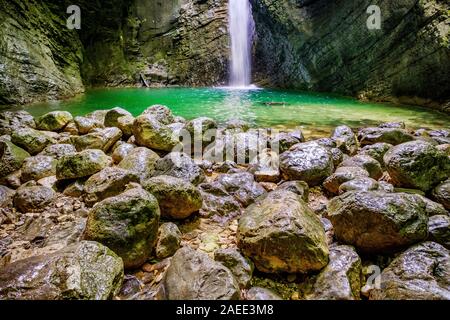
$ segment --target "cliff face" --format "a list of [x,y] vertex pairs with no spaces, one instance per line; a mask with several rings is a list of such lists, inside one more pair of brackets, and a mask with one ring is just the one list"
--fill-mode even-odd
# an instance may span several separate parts
[[[445,101],[450,100],[450,92],[448,82],[450,78],[449,14],[450,4],[444,0],[431,1],[415,0],[382,1],[366,0],[349,1],[337,0],[252,0],[257,33],[257,40],[255,46],[255,56],[256,78],[258,82],[266,85],[342,93],[377,100],[399,101],[445,108]],[[369,16],[366,11],[371,4],[376,4],[381,8],[382,20],[381,30],[368,30],[366,23]]]

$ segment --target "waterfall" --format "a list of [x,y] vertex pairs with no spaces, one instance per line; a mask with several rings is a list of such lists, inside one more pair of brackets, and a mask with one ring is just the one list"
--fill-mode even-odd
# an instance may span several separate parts
[[229,0],[229,28],[231,40],[230,75],[230,81],[229,85],[232,87],[248,87],[251,83],[251,59],[252,41],[254,29],[254,22],[251,7],[249,0]]

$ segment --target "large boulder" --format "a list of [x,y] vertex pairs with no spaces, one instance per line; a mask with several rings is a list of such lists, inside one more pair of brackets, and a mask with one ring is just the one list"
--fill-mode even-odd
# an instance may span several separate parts
[[130,151],[123,159],[119,164],[119,167],[133,172],[139,176],[143,180],[147,179],[153,176],[155,170],[156,164],[160,158],[158,154],[151,150],[147,148],[143,147],[139,147]]
[[58,179],[73,179],[91,176],[92,175],[111,165],[112,159],[108,156],[101,150],[85,150],[78,153],[65,156],[58,160],[56,170],[56,175]]
[[116,107],[112,109],[107,111],[105,115],[104,125],[107,127],[118,127],[118,120],[120,117],[127,116],[132,116],[132,114],[126,110],[122,108],[118,107]]
[[138,176],[134,173],[124,169],[116,167],[108,167],[91,176],[84,184],[84,190],[85,194],[84,199],[86,204],[92,205],[109,197],[116,196],[126,190],[128,184],[133,182],[138,184],[140,180]]
[[274,273],[278,272],[303,273],[320,270],[327,265],[329,253],[324,230],[320,220],[301,198],[300,196],[289,191],[279,190],[271,193],[246,209],[239,221],[237,240],[239,249],[255,263],[257,269],[263,272]]
[[21,128],[27,128],[25,127],[35,128],[35,124],[34,117],[26,111],[20,110],[18,111],[5,111],[0,113],[0,135],[10,135],[15,131]]
[[353,247],[344,245],[334,246],[330,248],[330,262],[320,273],[315,280],[310,293],[308,295],[308,299],[315,300],[360,300],[360,292],[362,285],[362,269],[361,260]]
[[189,247],[184,247],[176,252],[172,258],[162,283],[166,299],[171,300],[236,300],[240,298],[240,294],[239,287],[230,270],[220,263],[213,260],[206,254],[194,250]]
[[174,122],[175,122],[175,120],[171,110],[166,106],[162,105],[154,105],[149,107],[141,114],[144,115],[149,115],[153,117],[160,122],[165,125],[168,125]]
[[192,160],[190,156],[184,153],[176,152],[172,152],[167,155],[163,158],[157,161],[155,168],[154,176],[165,175],[171,176],[183,179],[195,185],[199,184],[205,180],[205,175],[202,169]]
[[346,126],[340,126],[335,128],[330,138],[336,143],[336,147],[346,154],[351,155],[355,155],[359,148],[359,144],[357,138],[355,134],[350,127]]
[[108,198],[96,204],[90,211],[84,235],[85,239],[99,242],[105,245],[119,255],[123,260],[125,268],[135,268],[141,266],[147,259],[150,255],[156,243],[158,232],[158,227],[160,215],[159,207],[156,198],[138,186],[137,188],[130,189],[115,197]]
[[160,208],[162,217],[176,219],[183,219],[187,218],[202,208],[202,196],[199,190],[191,183],[179,178],[162,175],[164,176],[159,176],[146,180],[143,184],[145,189],[157,198]]
[[46,147],[50,144],[56,142],[43,132],[29,128],[23,128],[14,131],[11,136],[11,142],[20,147],[24,149],[31,154],[35,155],[41,152]]
[[23,163],[26,158],[30,157],[29,153],[19,147],[8,141],[0,141],[0,179],[18,170],[22,167]]
[[433,197],[436,201],[440,203],[448,210],[450,210],[450,179],[449,179],[435,187],[432,193]]
[[47,156],[43,156],[40,155],[32,157],[25,159],[25,160],[21,169],[21,178],[22,182],[26,182],[32,180],[38,181],[43,178],[53,176],[56,174],[56,161],[53,157]]
[[216,181],[211,183],[204,183],[199,185],[199,189],[202,195],[203,201],[203,205],[200,211],[200,214],[205,217],[210,217],[230,219],[240,214],[242,206],[238,200],[232,195],[226,191],[225,187],[221,184]]
[[118,293],[123,279],[123,264],[121,259],[106,247],[96,242],[83,241],[66,247],[62,250],[48,255],[36,256],[14,262],[3,268],[0,274],[0,299],[10,300],[14,299],[29,300],[100,300],[112,299]]
[[377,143],[387,143],[392,145],[396,145],[400,144],[414,140],[414,136],[408,133],[406,130],[398,128],[382,128],[377,127],[373,128],[367,128],[361,129],[358,133],[358,139],[362,145],[369,145]]
[[450,251],[437,243],[431,242],[425,242],[409,249],[396,258],[381,274],[381,287],[371,291],[370,296],[370,300],[450,300]]
[[380,179],[381,178],[383,174],[383,169],[382,171],[381,165],[378,161],[369,156],[362,155],[358,155],[353,157],[352,157],[345,160],[340,164],[340,167],[359,167],[366,170],[369,174],[370,177],[376,180]]
[[428,234],[427,228],[428,220],[425,203],[420,196],[414,194],[375,192],[348,192],[331,200],[328,205],[328,216],[332,223],[337,240],[343,243],[353,245],[362,252],[377,253],[384,253],[391,250],[396,250],[425,239]]
[[63,111],[54,111],[48,113],[41,116],[35,120],[37,129],[41,130],[50,131],[59,131],[63,129],[67,124],[73,120],[72,116],[69,112]]
[[55,199],[56,194],[53,190],[47,187],[41,186],[32,186],[22,185],[16,192],[14,199],[14,204],[17,209],[22,213],[35,212],[40,212]]
[[141,115],[135,119],[133,126],[133,133],[135,138],[138,145],[147,147],[152,149],[169,152],[173,150],[175,146],[179,145],[179,141],[174,136],[173,131],[154,117],[150,115]]
[[114,127],[109,128],[101,129],[96,129],[85,135],[79,136],[73,136],[71,139],[72,144],[76,147],[77,151],[82,151],[88,149],[99,149],[107,153],[115,143],[121,139],[122,135],[122,131],[118,128]]
[[288,151],[280,155],[280,166],[283,176],[287,180],[299,180],[307,182],[311,186],[316,186],[323,182],[325,179],[333,173],[334,166],[332,157],[329,151],[325,148],[314,142],[307,143],[303,143],[295,145]]
[[254,177],[251,173],[247,172],[236,172],[238,173],[224,174],[219,176],[216,181],[223,186],[227,193],[232,195],[245,207],[246,207],[255,201],[259,197],[266,193],[265,189],[258,183],[256,182]]
[[385,154],[384,159],[385,164],[390,176],[394,183],[402,187],[409,188],[419,189],[426,192],[450,176],[450,158],[444,153],[435,148],[436,147],[424,141],[412,141],[393,147],[390,151]]

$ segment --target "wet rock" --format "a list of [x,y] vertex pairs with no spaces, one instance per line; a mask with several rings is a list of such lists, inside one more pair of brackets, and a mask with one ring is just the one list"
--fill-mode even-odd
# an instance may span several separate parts
[[50,144],[54,143],[55,141],[49,137],[49,136],[42,132],[35,130],[31,128],[21,128],[23,129],[16,130],[12,133],[11,137],[11,141],[17,146],[22,148],[31,154],[35,155],[39,153],[46,147]]
[[276,272],[303,273],[320,270],[328,264],[328,249],[324,230],[320,220],[299,196],[289,191],[281,190],[273,192],[246,209],[239,221],[237,240],[239,248],[245,255],[253,260],[257,269],[263,272],[272,273]]
[[162,105],[154,105],[149,107],[141,114],[144,115],[150,115],[163,124],[167,125],[172,123],[176,121],[175,120],[171,110],[166,106]]
[[114,149],[114,150],[112,154],[112,158],[115,163],[119,163],[131,153],[131,151],[135,149],[135,146],[131,144],[127,143],[123,143]]
[[167,155],[163,158],[157,161],[155,168],[154,176],[165,175],[171,176],[183,179],[195,185],[199,184],[205,180],[205,176],[203,171],[187,154],[178,152],[172,152]]
[[8,188],[8,187],[0,185],[0,208],[4,208],[12,206],[13,203],[13,199],[15,192],[14,190]]
[[230,270],[220,263],[213,260],[206,254],[196,251],[188,247],[183,247],[173,256],[162,283],[164,288],[165,296],[168,300],[237,300],[240,296],[239,287]]
[[400,144],[414,140],[414,136],[413,136],[403,129],[395,128],[363,128],[358,133],[358,139],[361,145],[369,145],[377,143],[387,143],[395,146],[396,145]]
[[255,181],[254,177],[251,173],[245,172],[241,172],[237,173],[225,174],[219,176],[216,181],[221,184],[228,193],[232,195],[245,207],[249,205],[254,202],[257,198],[266,193],[265,189],[259,184]]
[[122,285],[118,294],[118,297],[122,300],[131,299],[140,292],[142,288],[144,285],[138,278],[132,275],[127,274],[124,277]]
[[326,190],[334,194],[339,194],[339,188],[342,184],[355,179],[360,178],[369,177],[369,173],[364,169],[360,167],[339,167],[335,172],[324,181],[323,185]]
[[246,296],[246,300],[255,301],[263,300],[266,301],[278,300],[282,300],[282,298],[270,290],[265,288],[259,287],[253,287],[247,291]]
[[163,223],[159,228],[158,234],[158,238],[155,251],[157,259],[164,259],[171,256],[175,254],[176,251],[180,248],[181,240],[182,235],[176,224],[172,223]]
[[344,183],[340,185],[339,190],[339,194],[342,194],[351,191],[374,191],[379,190],[379,185],[377,181],[371,178],[367,177],[360,177]]
[[399,193],[369,192],[348,192],[331,200],[328,205],[328,217],[333,224],[336,238],[343,243],[354,245],[359,251],[372,253],[383,252],[400,249],[404,247],[426,239],[428,218],[426,211],[426,205],[420,196],[411,194]]
[[333,163],[335,168],[339,166],[344,160],[344,159],[346,156],[340,149],[336,148],[332,148],[328,151],[330,151],[332,157]]
[[370,177],[376,180],[380,179],[381,178],[383,174],[383,169],[382,171],[381,165],[378,161],[368,156],[361,155],[357,155],[357,156],[352,157],[345,160],[340,164],[340,167],[359,167],[366,170],[369,174]]
[[204,183],[199,185],[199,189],[202,195],[203,201],[203,205],[199,213],[204,217],[209,217],[214,216],[221,217],[232,218],[240,214],[242,207],[238,200],[225,190],[223,185],[217,182],[211,183]]
[[279,159],[278,154],[269,150],[265,150],[251,161],[249,166],[248,171],[253,174],[257,182],[279,182],[281,178],[279,167]]
[[94,118],[84,117],[82,117],[78,116],[74,118],[74,122],[78,130],[79,134],[83,135],[89,133],[91,130],[96,129],[100,129],[104,128],[104,123]]
[[446,155],[438,150],[432,145],[428,143],[420,141],[413,141],[393,147],[384,157],[385,164],[391,178],[395,184],[402,187],[419,189],[426,192],[450,176],[450,158]]
[[356,136],[350,127],[346,126],[340,126],[335,128],[330,138],[335,141],[336,145],[340,150],[346,154],[351,155],[355,155],[359,148],[359,144]]
[[83,239],[97,241],[105,245],[122,258],[125,268],[135,268],[141,266],[148,258],[156,244],[160,214],[158,203],[156,198],[141,188],[132,188],[115,197],[108,198],[96,204],[90,212],[89,215]]
[[298,180],[305,181],[310,186],[316,186],[323,182],[326,178],[332,174],[334,169],[333,160],[329,151],[325,148],[313,142],[314,143],[306,143],[298,144],[292,147],[291,150],[280,155],[280,166],[283,176],[286,180]]
[[135,119],[133,116],[122,116],[117,119],[117,127],[122,131],[124,136],[127,137],[129,137],[133,135],[133,126]]
[[381,288],[372,290],[370,297],[371,300],[450,300],[450,251],[438,244],[433,242],[425,242],[409,249],[396,258],[382,273],[380,277],[381,281]]
[[391,128],[406,129],[406,126],[404,122],[387,122],[379,125],[380,128]]
[[73,179],[91,176],[92,175],[111,165],[112,161],[110,157],[105,155],[103,151],[99,150],[84,150],[84,151],[71,155],[67,155],[58,160],[56,170],[56,175],[59,180],[66,179]]
[[47,300],[60,300],[64,299],[73,300],[101,300],[110,299],[115,296],[121,286],[123,275],[123,265],[121,259],[110,250],[99,243],[83,241],[49,255],[37,256],[18,261],[7,265],[0,274],[0,299]]
[[41,116],[35,120],[37,129],[41,130],[50,131],[59,131],[63,129],[69,122],[73,120],[72,116],[69,112],[63,111],[54,111],[48,113]]
[[420,196],[422,200],[425,204],[426,208],[425,207],[426,212],[429,217],[437,215],[448,215],[448,213],[444,207],[444,206],[427,198],[424,196]]
[[35,128],[35,124],[34,117],[26,111],[21,110],[19,111],[5,111],[0,113],[0,135],[10,135],[15,131],[21,128],[25,128],[29,127],[31,128]]
[[393,147],[391,144],[383,143],[376,143],[372,145],[368,145],[361,149],[361,150],[358,155],[362,155],[371,157],[376,160],[383,166],[384,166],[384,155]]
[[300,143],[305,142],[305,139],[300,130],[298,134],[286,133],[280,133],[273,137],[271,141],[271,145],[274,146],[274,145],[278,146],[280,154],[285,152],[287,151],[293,146]]
[[214,252],[214,260],[220,262],[230,270],[241,288],[247,288],[250,284],[254,269],[253,263],[248,259],[241,255],[241,253],[235,249],[219,249]]
[[440,184],[435,188],[433,189],[432,193],[433,197],[436,201],[440,203],[448,210],[450,210],[450,179]]
[[23,213],[32,212],[40,212],[55,199],[56,193],[51,189],[46,187],[40,186],[32,186],[22,185],[17,191],[14,197],[14,204],[17,209]]
[[218,128],[217,124],[213,119],[205,117],[200,117],[187,122],[185,129],[190,133],[192,138],[194,138],[196,134],[197,135],[202,135],[202,136],[209,130],[213,130]]
[[88,149],[98,149],[103,151],[108,152],[115,143],[121,139],[122,135],[122,131],[114,126],[110,128],[100,129],[96,129],[85,135],[79,136],[74,136],[71,138],[72,144],[76,147],[77,151],[82,151]]
[[429,232],[429,236],[428,240],[436,242],[442,245],[448,249],[450,249],[450,217],[447,215],[437,215],[430,217],[428,227]]
[[214,164],[212,168],[213,171],[220,173],[228,173],[230,170],[239,168],[238,167],[237,165],[234,161],[230,161],[228,160],[226,161]]
[[308,202],[309,196],[309,188],[307,183],[303,181],[287,181],[289,182],[285,182],[278,186],[277,190],[284,190],[292,192],[298,195],[306,202]]
[[155,170],[156,164],[160,158],[155,152],[147,148],[143,147],[139,147],[134,149],[119,163],[119,167],[133,172],[139,176],[142,181],[153,176]]
[[118,127],[118,118],[125,116],[132,116],[132,114],[123,108],[117,107],[114,108],[106,112],[105,117],[104,123],[105,127]]
[[76,153],[77,152],[74,146],[70,144],[52,144],[54,145],[47,146],[40,155],[50,156],[58,160],[64,156],[67,155],[72,155]]
[[172,130],[152,116],[150,115],[141,115],[135,119],[133,126],[133,133],[135,138],[138,145],[147,147],[152,149],[171,152],[179,143],[174,136]]
[[329,138],[321,138],[319,139],[311,141],[315,143],[316,143],[321,146],[328,149],[337,148],[336,142],[333,139]]
[[84,190],[85,194],[84,198],[86,205],[92,205],[105,199],[111,197],[116,196],[121,193],[124,192],[130,182],[139,183],[140,179],[136,174],[125,169],[114,167],[108,167],[91,176],[84,184]]
[[225,129],[232,130],[240,130],[244,132],[248,131],[250,129],[250,125],[248,122],[238,119],[230,119],[232,120],[228,120],[224,125]]
[[353,247],[344,245],[332,246],[330,249],[330,261],[326,267],[322,270],[315,280],[310,294],[308,294],[308,299],[315,300],[360,300],[360,292],[362,285],[362,269],[361,260]]
[[41,156],[37,155],[39,156],[32,157],[25,159],[25,160],[21,169],[21,178],[22,182],[26,182],[32,180],[36,181],[46,177],[54,176],[56,173],[56,161],[53,157],[47,156]]
[[161,214],[163,217],[177,219],[183,219],[187,218],[202,208],[202,197],[200,191],[192,184],[182,179],[170,176],[161,175],[147,180],[143,184],[145,189],[157,198],[161,210]]

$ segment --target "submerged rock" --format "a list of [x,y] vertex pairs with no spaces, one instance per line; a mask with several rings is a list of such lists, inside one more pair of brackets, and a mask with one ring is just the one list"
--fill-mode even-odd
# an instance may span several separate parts
[[73,179],[91,176],[92,175],[111,165],[112,159],[108,156],[106,156],[104,152],[100,150],[85,150],[75,154],[67,155],[58,160],[56,170],[56,175],[58,179]]
[[35,155],[41,152],[46,147],[50,144],[54,143],[55,141],[49,137],[46,133],[30,128],[23,128],[14,131],[11,136],[11,141],[16,145],[24,149],[31,154]]
[[167,155],[163,158],[157,161],[154,172],[153,176],[166,175],[176,177],[192,183],[192,184],[197,185],[205,180],[205,175],[203,171],[194,161],[190,156],[184,153],[176,152],[172,152]]
[[69,122],[73,120],[72,116],[69,112],[63,111],[54,111],[48,113],[41,116],[35,120],[37,129],[41,130],[50,131],[59,131],[63,129]]
[[217,261],[222,263],[225,267],[229,268],[232,273],[239,284],[240,288],[245,288],[249,286],[251,281],[254,269],[254,266],[250,259],[243,257],[240,252],[235,249],[229,249],[219,249],[214,252],[214,259]]
[[3,268],[0,274],[0,299],[43,300],[60,300],[64,299],[71,300],[103,300],[110,299],[118,293],[123,279],[123,264],[121,259],[106,247],[96,242],[82,241],[55,253],[42,256],[36,256],[12,263]]
[[0,141],[0,178],[3,178],[21,168],[25,159],[31,156],[30,154],[24,150],[16,146],[12,143],[8,141]]
[[170,222],[162,224],[159,228],[158,234],[158,238],[155,250],[156,256],[159,259],[164,259],[171,256],[175,254],[175,253],[180,247],[182,235],[179,229],[176,224]]
[[170,265],[166,272],[163,282],[165,297],[169,300],[235,300],[239,299],[240,295],[239,287],[230,270],[220,263],[213,260],[206,254],[196,251],[188,247],[184,247],[176,252],[176,254],[172,257]]
[[370,300],[450,300],[450,251],[438,244],[433,242],[425,242],[409,249],[396,258],[382,273],[380,277],[381,281],[381,288],[373,289],[370,295]]
[[124,158],[119,164],[119,167],[130,171],[136,174],[140,177],[142,181],[149,178],[153,177],[157,161],[161,158],[155,152],[147,148],[143,147],[139,147],[134,149],[127,155]]
[[325,232],[320,220],[297,194],[284,190],[273,192],[246,209],[239,221],[237,240],[239,249],[255,263],[256,268],[263,272],[274,273],[278,272],[299,273],[305,273],[320,270],[328,264],[328,247],[326,241]]

